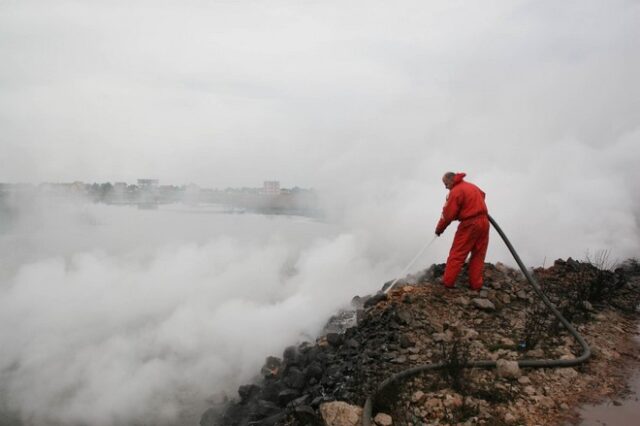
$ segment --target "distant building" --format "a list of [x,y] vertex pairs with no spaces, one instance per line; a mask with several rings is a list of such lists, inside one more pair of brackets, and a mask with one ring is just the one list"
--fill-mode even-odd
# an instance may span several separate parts
[[159,191],[158,179],[137,179],[137,185],[139,190],[138,197],[138,208],[147,209],[156,209],[158,205]]
[[117,182],[113,185],[112,194],[111,192],[110,202],[115,203],[124,203],[126,199],[127,192],[128,186],[126,182]]
[[201,188],[197,185],[192,183],[184,186],[183,197],[183,201],[188,204],[192,204],[194,205],[200,203],[201,193]]
[[279,181],[264,181],[263,188],[263,193],[267,195],[279,195],[281,192],[280,185]]
[[138,187],[142,190],[154,190],[158,188],[159,180],[157,179],[138,179],[137,181]]

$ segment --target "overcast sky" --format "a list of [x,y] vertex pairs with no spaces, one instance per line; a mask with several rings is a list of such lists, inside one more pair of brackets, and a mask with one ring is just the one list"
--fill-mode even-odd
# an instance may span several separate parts
[[529,239],[531,231],[552,238],[547,247],[537,246],[531,255],[541,263],[545,255],[569,256],[590,248],[617,247],[624,256],[634,255],[640,246],[640,83],[640,1],[513,1],[472,3],[459,1],[216,1],[192,0],[170,1],[14,1],[0,0],[0,182],[85,181],[133,181],[144,176],[168,184],[196,183],[207,187],[260,186],[263,180],[280,180],[283,185],[321,188],[350,231],[361,230],[383,244],[379,251],[388,257],[388,244],[398,245],[399,234],[420,240],[415,231],[433,228],[446,193],[439,180],[445,170],[462,171],[488,193],[489,210],[510,229]]
[[596,155],[605,155],[619,143],[637,145],[640,119],[640,4],[636,1],[506,1],[502,2],[274,1],[122,1],[90,0],[74,1],[0,0],[0,181],[112,181],[151,177],[175,184],[193,182],[208,186],[260,185],[264,179],[280,179],[284,185],[329,186],[340,180],[378,180],[384,177],[413,178],[417,168],[432,166],[437,180],[443,170],[511,171],[554,156],[556,143],[588,147]]

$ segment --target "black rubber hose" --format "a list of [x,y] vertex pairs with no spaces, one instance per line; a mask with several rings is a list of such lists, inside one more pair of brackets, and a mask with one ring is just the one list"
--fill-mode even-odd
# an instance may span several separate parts
[[[541,290],[540,286],[524,265],[519,256],[505,234],[500,227],[492,217],[488,214],[488,219],[505,243],[526,278],[542,301],[552,312],[555,316],[578,342],[582,348],[582,354],[578,357],[574,359],[521,360],[517,362],[520,368],[545,368],[568,367],[578,365],[584,363],[591,355],[591,349],[585,340],[557,309]],[[363,411],[363,426],[372,426],[372,420],[373,402],[376,396],[384,390],[387,386],[405,379],[427,371],[440,369],[444,367],[445,363],[434,363],[407,369],[393,375],[381,383],[378,387],[374,395],[367,398]],[[486,360],[468,362],[464,368],[496,368],[496,361]]]

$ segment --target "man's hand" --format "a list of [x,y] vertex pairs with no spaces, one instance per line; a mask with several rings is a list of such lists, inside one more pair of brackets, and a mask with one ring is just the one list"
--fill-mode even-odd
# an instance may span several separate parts
[[442,233],[442,231],[435,230],[437,231],[435,233],[438,238]]

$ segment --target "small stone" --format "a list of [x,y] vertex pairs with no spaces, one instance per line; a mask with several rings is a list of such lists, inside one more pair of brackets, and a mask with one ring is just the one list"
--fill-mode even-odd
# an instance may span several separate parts
[[547,408],[554,408],[555,406],[555,401],[551,398],[546,396],[539,399],[540,406],[541,405]]
[[496,262],[495,266],[496,270],[497,270],[503,274],[503,275],[507,275],[509,272],[509,268],[504,265],[504,264],[500,262]]
[[395,316],[398,323],[404,325],[411,324],[413,319],[410,310],[400,308],[402,309],[397,309],[396,313],[395,311]]
[[577,378],[579,374],[575,369],[571,368],[560,368],[556,370],[556,374],[566,379],[573,379]]
[[545,355],[543,350],[541,349],[534,349],[526,352],[526,356],[529,358],[544,358]]
[[479,335],[479,334],[476,330],[469,328],[464,331],[464,337],[470,340],[476,339]]
[[432,338],[434,342],[447,342],[451,341],[452,335],[452,334],[448,329],[447,332],[443,333],[434,333],[432,334]]
[[515,344],[513,340],[509,338],[505,337],[504,337],[500,339],[500,343],[505,346],[515,346]]
[[318,380],[321,378],[324,372],[322,366],[317,362],[312,362],[305,370],[305,374],[308,379],[314,378]]
[[[372,296],[365,301],[364,306],[366,308],[374,306],[380,302],[388,300],[388,296],[386,293],[382,292]],[[390,281],[389,284],[391,283]]]
[[448,408],[457,408],[462,406],[463,404],[463,400],[460,394],[455,393],[453,394],[449,394],[445,395],[445,398],[443,402],[443,405]]
[[415,344],[412,339],[408,337],[409,336],[403,334],[403,335],[400,336],[399,342],[401,347],[406,349],[407,348],[414,346]]
[[529,377],[527,376],[520,376],[522,377],[518,378],[518,382],[523,385],[527,385],[531,383],[531,381]]
[[407,357],[403,355],[401,355],[391,360],[391,362],[398,364],[403,364],[407,362]]
[[290,365],[297,365],[301,364],[303,358],[301,354],[296,346],[290,346],[284,349],[283,356],[283,360],[285,364]]
[[390,426],[393,424],[392,417],[387,414],[383,413],[379,413],[374,417],[374,421],[376,425],[381,426]]
[[278,394],[278,403],[281,407],[286,405],[300,396],[300,392],[292,389],[285,389]]
[[301,424],[314,424],[317,420],[315,413],[312,407],[304,405],[302,406],[298,406],[294,409],[293,414],[295,419]]
[[332,401],[320,405],[319,410],[326,426],[357,426],[361,424],[362,408],[348,404],[342,401]]
[[413,296],[410,294],[403,294],[401,301],[405,304],[410,304],[414,303],[414,296]]
[[306,382],[306,378],[304,373],[297,368],[293,367],[288,370],[284,379],[285,383],[292,388],[297,389],[301,389],[305,386]]
[[255,409],[255,413],[260,416],[267,417],[276,414],[280,412],[280,407],[274,403],[264,400],[258,400]]
[[471,303],[468,297],[460,296],[454,300],[455,302],[456,303],[463,306],[467,306]]
[[531,396],[532,395],[536,394],[536,391],[534,387],[529,385],[524,388],[524,393]]
[[412,402],[417,403],[423,400],[425,395],[424,392],[420,391],[416,391],[412,396],[411,398]]
[[264,365],[261,370],[261,374],[265,377],[273,377],[277,376],[282,365],[282,361],[277,357],[269,356],[266,360]]
[[507,412],[504,417],[504,419],[505,423],[510,424],[516,423],[517,419],[512,413],[508,412]]
[[341,345],[343,340],[343,335],[338,333],[327,333],[326,337],[327,341],[330,345],[335,347]]
[[503,359],[497,360],[496,370],[498,377],[513,379],[517,379],[521,374],[521,372],[517,361],[512,361]]
[[245,402],[249,400],[252,396],[256,395],[260,390],[260,388],[256,385],[250,384],[252,385],[244,385],[239,387],[238,392],[241,399],[241,402]]
[[346,344],[348,348],[354,349],[356,350],[360,348],[360,343],[356,340],[352,338],[352,339],[347,340]]
[[473,305],[479,309],[488,311],[492,311],[495,310],[495,306],[492,302],[487,299],[479,298],[473,298],[472,301]]
[[442,409],[442,402],[440,399],[436,398],[429,398],[424,405],[425,408],[428,412],[439,411]]

